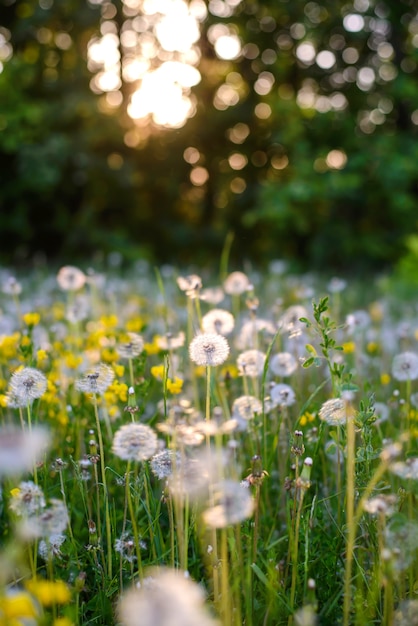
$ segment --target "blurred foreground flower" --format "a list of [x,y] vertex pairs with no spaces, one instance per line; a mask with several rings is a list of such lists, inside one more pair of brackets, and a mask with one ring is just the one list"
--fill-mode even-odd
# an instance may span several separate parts
[[214,506],[205,510],[203,513],[204,522],[211,528],[224,528],[231,525],[237,524],[252,516],[254,509],[254,501],[247,487],[241,485],[241,484],[231,480],[225,480],[218,484],[214,489]]
[[21,430],[10,426],[4,426],[0,428],[0,478],[8,476],[12,476],[24,473],[31,470],[36,462],[40,459],[46,450],[49,443],[49,436],[46,430],[40,427],[32,427],[30,432]]
[[219,622],[209,615],[204,606],[205,595],[201,587],[177,571],[166,569],[150,570],[147,577],[143,581],[140,588],[133,588],[122,595],[119,602],[118,611],[118,619],[123,626],[219,626]]

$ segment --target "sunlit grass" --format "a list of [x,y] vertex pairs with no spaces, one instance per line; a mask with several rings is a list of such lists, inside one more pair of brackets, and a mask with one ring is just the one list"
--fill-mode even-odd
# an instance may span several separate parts
[[344,624],[409,624],[416,609],[418,531],[416,494],[418,475],[418,394],[418,324],[414,308],[383,293],[367,298],[345,281],[292,276],[277,262],[269,275],[223,272],[223,278],[180,275],[170,266],[153,273],[144,264],[129,276],[104,275],[67,267],[54,276],[15,277],[3,270],[0,325],[0,477],[2,481],[0,600],[0,624],[163,626],[220,624],[224,626]]

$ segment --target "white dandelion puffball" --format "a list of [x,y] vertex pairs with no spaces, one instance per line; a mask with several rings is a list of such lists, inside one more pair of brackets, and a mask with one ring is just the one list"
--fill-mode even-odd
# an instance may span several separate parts
[[123,425],[115,434],[113,441],[112,448],[113,453],[123,460],[132,461],[143,461],[151,458],[156,452],[158,445],[157,435],[148,425],[132,423]]
[[189,345],[189,354],[192,361],[201,366],[215,366],[220,365],[225,362],[228,357],[230,350],[227,340],[221,335],[214,333],[203,333],[196,336]]

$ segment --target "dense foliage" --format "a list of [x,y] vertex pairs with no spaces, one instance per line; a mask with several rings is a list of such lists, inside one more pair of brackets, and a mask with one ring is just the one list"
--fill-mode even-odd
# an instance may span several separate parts
[[[0,249],[4,260],[23,260],[40,251],[50,256],[90,256],[97,250],[119,250],[130,259],[141,253],[160,260],[203,261],[221,251],[228,231],[235,232],[234,256],[259,260],[280,256],[298,260],[306,267],[373,268],[396,261],[404,252],[405,237],[416,230],[418,87],[417,75],[418,39],[417,3],[413,0],[370,0],[309,2],[277,0],[208,3],[207,17],[200,22],[199,61],[200,82],[192,88],[196,113],[182,126],[167,129],[150,121],[145,127],[128,116],[129,100],[139,81],[123,81],[115,87],[118,97],[110,107],[105,93],[89,87],[94,72],[87,68],[89,41],[110,30],[117,37],[123,35],[127,22],[142,13],[142,3],[29,0],[16,2],[8,0],[1,11],[0,51],[3,67],[0,77],[0,148],[1,182]],[[240,53],[229,61],[216,53],[213,28],[220,25],[240,41]],[[183,156],[189,148],[197,157],[190,160]]]

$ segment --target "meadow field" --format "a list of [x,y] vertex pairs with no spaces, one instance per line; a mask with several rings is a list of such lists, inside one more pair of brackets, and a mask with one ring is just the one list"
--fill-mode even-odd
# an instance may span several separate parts
[[49,273],[44,269],[18,275],[7,269],[0,270],[0,626],[327,626],[412,626],[418,623],[418,444],[418,312],[415,300],[395,296],[383,279],[355,284],[339,277],[293,276],[282,261],[273,262],[263,275],[252,268],[230,270],[224,257],[219,271],[182,271],[170,265],[154,268],[140,261],[130,270],[99,271],[67,265]]

